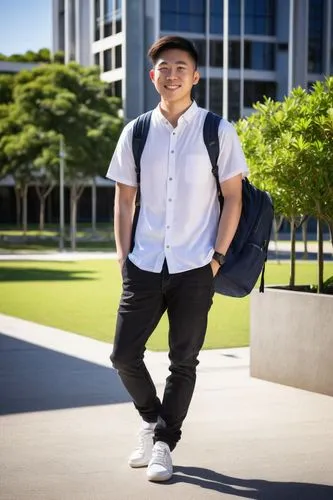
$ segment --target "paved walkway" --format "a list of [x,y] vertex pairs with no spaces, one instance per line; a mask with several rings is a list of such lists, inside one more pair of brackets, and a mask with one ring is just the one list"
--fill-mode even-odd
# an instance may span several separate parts
[[[333,500],[333,398],[249,378],[249,349],[203,351],[200,356],[197,386],[188,417],[183,428],[183,439],[173,454],[175,473],[169,484],[153,484],[146,480],[145,469],[131,470],[125,461],[132,448],[139,421],[130,401],[109,361],[110,345],[77,335],[0,315],[0,441],[0,500],[170,500],[234,499],[287,500]],[[168,370],[167,354],[147,352],[146,361],[161,395]]]
[[[8,250],[0,252],[0,260],[20,260],[61,261],[84,260],[115,259],[116,257],[116,252],[98,251],[79,251],[73,252],[68,250],[62,252],[51,250],[53,251],[46,251],[31,253],[31,251],[18,251],[12,252]],[[285,260],[290,258],[290,242],[286,241],[270,241],[268,259],[279,260]],[[318,246],[316,242],[310,241],[308,244],[308,260],[312,260],[316,259]],[[333,249],[330,241],[324,241],[323,248],[324,255],[326,260],[333,260]],[[303,259],[304,245],[301,241],[296,241],[296,255],[297,259]]]

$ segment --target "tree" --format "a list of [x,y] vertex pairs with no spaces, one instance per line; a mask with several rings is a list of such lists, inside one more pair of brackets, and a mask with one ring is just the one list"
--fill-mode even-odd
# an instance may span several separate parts
[[[260,187],[267,189],[273,196],[276,212],[287,218],[291,224],[291,264],[290,287],[295,285],[295,227],[309,216],[318,217],[319,223],[328,222],[332,235],[333,219],[333,77],[323,82],[317,82],[310,93],[300,88],[295,89],[281,102],[275,102],[267,98],[264,103],[257,103],[254,107],[256,112],[247,119],[240,121],[237,126],[250,167],[252,180]],[[318,274],[318,291],[322,290],[323,272],[323,258],[319,247]]]
[[66,180],[71,190],[71,247],[75,249],[77,203],[88,180],[97,175],[104,175],[107,162],[114,149],[119,136],[122,121],[119,117],[119,99],[107,97],[105,84],[100,80],[97,68],[84,68],[74,62],[66,66],[57,64],[50,64],[37,67],[30,71],[22,71],[16,76],[13,94],[13,102],[10,113],[10,120],[15,123],[16,128],[15,132],[17,140],[13,140],[13,134],[7,134],[6,154],[11,158],[13,171],[20,161],[30,165],[32,169],[49,167],[60,161],[58,156],[60,137],[64,139],[66,155]]
[[0,53],[0,60],[12,62],[40,62],[51,63],[51,54],[49,48],[43,48],[36,52],[29,50],[24,54],[13,54],[9,56],[3,55],[5,54]]

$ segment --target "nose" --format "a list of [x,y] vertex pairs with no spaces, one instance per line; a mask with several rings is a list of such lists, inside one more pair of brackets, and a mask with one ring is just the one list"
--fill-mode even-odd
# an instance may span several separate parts
[[170,80],[176,79],[177,77],[176,72],[176,68],[170,68],[168,71],[167,75],[167,79]]

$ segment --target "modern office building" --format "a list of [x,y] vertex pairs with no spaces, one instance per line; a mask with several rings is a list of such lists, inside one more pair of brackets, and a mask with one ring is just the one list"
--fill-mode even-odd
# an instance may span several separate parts
[[[102,79],[109,83],[110,93],[123,98],[124,117],[126,121],[155,106],[157,97],[148,75],[150,67],[146,54],[151,43],[162,35],[175,33],[192,39],[198,49],[201,80],[195,90],[197,102],[201,105],[222,115],[223,76],[224,0],[53,0],[53,50],[64,49],[67,61],[74,60],[86,65],[95,64],[100,66]],[[278,100],[284,97],[291,86],[300,85],[306,88],[313,82],[333,72],[333,0],[229,0],[228,31],[228,110],[223,113],[231,120],[250,113],[253,101],[261,100],[264,94]]]

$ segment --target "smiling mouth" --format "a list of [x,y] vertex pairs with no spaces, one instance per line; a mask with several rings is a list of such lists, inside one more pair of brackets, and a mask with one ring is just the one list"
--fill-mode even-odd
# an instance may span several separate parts
[[169,90],[175,90],[181,87],[180,85],[165,85],[164,87]]

